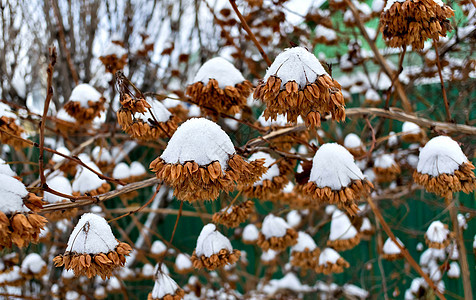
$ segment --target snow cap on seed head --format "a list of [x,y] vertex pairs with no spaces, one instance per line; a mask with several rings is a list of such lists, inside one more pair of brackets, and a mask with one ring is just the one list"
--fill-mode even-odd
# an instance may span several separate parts
[[263,80],[266,82],[270,76],[276,76],[282,80],[281,87],[282,89],[286,83],[290,81],[295,81],[299,86],[299,88],[304,88],[305,85],[309,83],[313,83],[319,75],[328,75],[327,73],[317,58],[309,51],[302,47],[296,47],[292,48],[288,48],[278,55],[272,64],[267,70],[266,74]]
[[347,215],[343,212],[337,209],[332,213],[331,225],[329,239],[330,241],[341,240],[345,240],[353,238],[358,234],[358,232],[351,222]]
[[179,163],[182,164],[189,161],[193,161],[201,166],[205,166],[215,161],[220,163],[222,170],[226,170],[229,157],[235,153],[235,149],[233,144],[226,132],[222,130],[220,126],[213,122],[204,118],[194,118],[187,121],[180,126],[173,135],[168,144],[161,157],[166,163],[173,164]]
[[18,212],[28,212],[29,210],[23,203],[23,198],[27,196],[28,192],[22,182],[8,175],[0,174],[0,182],[3,182],[0,186],[0,209],[3,213],[8,214]]
[[331,248],[326,248],[321,251],[318,264],[322,266],[323,264],[324,266],[327,265],[328,263],[335,264],[336,264],[339,259],[340,258],[341,258],[340,254],[338,252]]
[[315,242],[310,235],[304,232],[300,231],[299,230],[298,235],[297,244],[292,246],[291,248],[291,252],[303,252],[307,250],[307,251],[311,251],[316,250],[317,246]]
[[179,287],[175,281],[168,275],[164,273],[159,272],[157,275],[151,295],[153,300],[154,299],[163,299],[167,295],[171,295],[171,296],[175,295],[177,290],[179,290]]
[[83,83],[85,84],[80,84],[76,86],[73,90],[69,99],[69,101],[73,101],[78,102],[82,105],[81,106],[86,108],[89,107],[88,102],[88,101],[97,102],[99,101],[102,96],[95,88],[88,84]]
[[315,154],[309,180],[315,183],[320,188],[328,187],[334,190],[340,190],[341,188],[349,186],[353,180],[361,180],[365,178],[362,172],[355,163],[352,154],[341,145],[334,143],[328,143],[321,146]]
[[467,157],[465,156],[457,142],[446,136],[439,136],[433,138],[420,150],[419,159],[417,167],[417,171],[422,174],[427,174],[435,177],[441,174],[454,174],[454,171],[458,170],[460,165],[468,161]]
[[206,86],[210,78],[217,80],[218,84],[221,89],[225,88],[227,86],[234,86],[239,83],[245,81],[245,79],[239,70],[232,64],[228,61],[221,57],[216,57],[209,60],[202,65],[195,76],[192,83],[201,82]]
[[261,233],[265,236],[266,239],[269,239],[273,237],[282,237],[286,235],[287,231],[290,227],[284,219],[280,217],[275,216],[272,214],[268,214],[264,219],[262,225]]
[[431,242],[438,243],[444,243],[449,237],[450,232],[448,228],[441,221],[437,220],[438,221],[433,221],[428,228],[425,234],[426,238]]
[[216,226],[210,223],[204,226],[197,240],[196,251],[196,255],[199,256],[204,255],[205,257],[209,257],[220,252],[220,250],[225,249],[231,252],[233,251],[232,245],[228,238],[216,230]]
[[[62,175],[59,175],[47,180],[47,183],[50,188],[54,190],[68,195],[72,194],[72,187],[70,182],[67,178]],[[61,201],[65,198],[48,192],[44,192],[44,200],[50,203],[53,203]]]
[[70,236],[68,241],[68,245],[65,252],[71,252],[81,254],[92,254],[107,253],[115,250],[116,246],[119,244],[112,232],[111,228],[105,219],[93,213],[87,213],[82,215]]
[[[395,244],[391,238],[387,238],[387,239],[384,244],[382,249],[384,254],[392,255],[395,254],[400,254],[401,252],[400,248]],[[403,246],[403,244],[399,238],[396,238],[400,245]]]
[[6,164],[5,160],[4,160],[0,158],[0,174],[2,174],[13,177],[18,175],[11,169],[11,168],[9,164]]

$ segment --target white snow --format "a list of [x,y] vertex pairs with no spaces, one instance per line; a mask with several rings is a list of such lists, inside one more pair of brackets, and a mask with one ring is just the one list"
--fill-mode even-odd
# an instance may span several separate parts
[[377,157],[374,164],[375,167],[383,168],[387,169],[395,165],[396,165],[396,163],[392,154],[382,154]]
[[287,231],[290,227],[289,226],[283,218],[275,216],[272,214],[268,214],[264,219],[262,225],[261,233],[264,235],[266,239],[268,239],[272,237],[281,237],[285,236]]
[[150,250],[152,254],[156,254],[156,255],[160,254],[164,254],[167,248],[165,244],[161,241],[159,240],[157,240],[152,243],[151,248]]
[[417,124],[407,121],[403,123],[402,128],[402,133],[409,134],[419,134],[421,131],[421,129]]
[[333,41],[337,39],[337,35],[335,31],[336,30],[330,29],[320,24],[318,24],[315,28],[315,34],[316,38],[325,37],[327,41]]
[[280,175],[278,163],[277,165],[276,160],[269,154],[265,152],[260,151],[255,153],[250,156],[249,160],[252,161],[264,158],[265,160],[264,166],[268,169],[267,170],[262,176],[261,179],[255,182],[254,186],[262,185],[264,180],[271,180],[275,177]]
[[6,175],[11,177],[16,176],[18,175],[11,169],[10,165],[5,162],[6,161],[0,158],[0,174]]
[[73,116],[69,115],[65,109],[63,108],[62,108],[57,112],[56,117],[57,119],[72,123],[75,123],[76,121],[76,120]]
[[123,55],[127,54],[127,52],[123,47],[119,45],[114,43],[110,43],[108,47],[103,51],[101,56],[117,55],[115,56],[120,59]]
[[205,166],[215,161],[219,162],[224,171],[227,167],[228,158],[236,152],[233,144],[226,132],[222,130],[220,126],[213,122],[204,118],[193,118],[183,123],[175,132],[169,142],[161,157],[167,163],[173,164],[178,163],[183,164],[189,161],[193,161],[201,166]]
[[271,117],[267,120],[265,119],[264,114],[263,112],[258,119],[259,124],[264,127],[275,126],[284,127],[288,125],[287,119],[287,115],[279,114],[277,116],[275,120],[274,121]]
[[283,278],[279,279],[274,279],[270,280],[267,284],[262,287],[262,291],[269,296],[273,295],[280,290],[290,290],[298,293],[303,292],[308,292],[313,289],[307,285],[303,285],[295,274],[291,273],[287,273]]
[[242,235],[242,239],[250,242],[255,241],[258,239],[259,232],[257,228],[254,224],[249,224],[244,227]]
[[175,265],[178,270],[185,270],[190,269],[192,268],[192,264],[191,260],[189,256],[181,253],[179,253],[176,258],[175,263]]
[[356,297],[360,299],[364,299],[368,297],[369,296],[369,292],[355,285],[351,284],[344,284],[343,287],[344,293],[348,295]]
[[344,142],[344,147],[349,148],[358,148],[362,146],[363,146],[363,144],[360,138],[357,134],[353,133],[350,133],[345,137]]
[[193,83],[197,82],[201,82],[205,85],[208,84],[209,79],[214,79],[218,81],[218,84],[221,89],[225,88],[227,86],[234,86],[239,83],[245,81],[245,79],[239,70],[235,66],[225,59],[221,57],[216,57],[211,59],[204,63],[198,71],[193,80]]
[[92,154],[92,158],[97,162],[108,162],[108,163],[113,161],[112,156],[108,149],[104,147],[97,146],[93,149]]
[[79,102],[82,107],[85,108],[89,107],[88,102],[88,101],[97,102],[99,101],[102,96],[97,90],[90,85],[88,84],[78,84],[73,90],[69,99],[69,101],[72,101]]
[[10,176],[0,174],[0,183],[1,181],[0,190],[0,211],[6,214],[9,214],[17,212],[27,212],[30,210],[25,206],[23,204],[23,198],[27,196],[28,192],[22,182]]
[[[65,177],[61,175],[59,175],[47,180],[47,185],[52,189],[56,191],[60,192],[64,194],[71,195],[72,193],[72,187],[70,181]],[[50,203],[61,202],[64,198],[60,196],[55,195],[48,192],[44,192],[44,195],[43,200],[44,200]]]
[[155,269],[153,265],[149,263],[146,263],[142,268],[142,272],[141,270],[142,275],[146,277],[150,277],[154,276],[155,272]]
[[311,251],[316,250],[317,246],[315,242],[310,235],[304,232],[300,231],[299,230],[298,235],[297,244],[291,247],[291,253],[294,252],[304,252],[307,248],[307,251]]
[[341,240],[345,240],[353,238],[359,233],[353,225],[352,225],[350,220],[346,214],[341,211],[337,209],[333,212],[332,217],[330,228],[330,232],[329,239],[330,241]]
[[448,254],[449,259],[454,260],[458,260],[459,258],[459,251],[456,243],[453,241],[446,249],[446,250]]
[[274,260],[279,253],[279,252],[276,251],[272,249],[268,249],[267,251],[263,251],[262,256],[261,254],[260,260],[264,262],[269,262]]
[[139,162],[137,161],[135,161],[130,164],[130,175],[133,176],[142,176],[146,174],[146,170],[144,166]]
[[19,280],[23,278],[22,277],[20,273],[20,267],[18,266],[12,266],[14,267],[10,270],[6,272],[0,273],[0,284],[3,285],[8,285],[8,283],[14,282]]
[[152,298],[155,299],[161,299],[167,295],[169,295],[173,296],[179,288],[176,282],[168,275],[163,273],[158,273],[157,276],[152,292]]
[[365,94],[365,100],[370,101],[374,101],[376,102],[381,100],[380,96],[377,91],[376,91],[373,89],[368,89]]
[[326,248],[321,251],[319,258],[319,265],[327,265],[327,263],[335,264],[340,257],[341,259],[341,257],[338,252],[331,248]]
[[294,228],[298,226],[299,226],[302,220],[301,214],[296,210],[291,210],[286,216],[286,220],[289,226]]
[[394,133],[396,132],[391,131],[390,133],[389,131],[389,135],[388,142],[387,142],[389,147],[393,147],[397,145],[398,143],[398,136]]
[[426,232],[426,236],[429,241],[438,243],[442,243],[449,238],[448,237],[448,236],[450,232],[448,228],[445,228],[445,226],[442,222],[437,220],[438,221],[433,221],[428,228]]
[[325,208],[325,213],[328,215],[334,214],[332,213],[338,208],[334,205],[327,205]]
[[233,249],[232,246],[228,238],[216,230],[216,226],[210,223],[204,226],[197,240],[196,251],[196,255],[200,257],[202,254],[206,257],[210,257],[214,254],[217,254],[220,250],[225,249],[232,253]]
[[[17,119],[17,115],[13,112],[12,111],[10,106],[2,102],[0,102],[0,117],[4,117],[3,116],[17,120]],[[14,122],[18,124],[18,122]]]
[[362,226],[361,224],[360,230],[361,232],[366,231],[372,230],[372,226],[370,220],[366,217],[364,217],[362,221]]
[[461,274],[461,271],[458,263],[456,262],[451,262],[450,265],[450,267],[448,271],[448,277],[453,278],[459,278]]
[[128,165],[126,163],[122,162],[121,162],[114,167],[113,174],[113,178],[120,179],[125,179],[130,177],[130,169]]
[[364,178],[362,173],[355,163],[353,157],[348,150],[342,146],[335,143],[328,143],[321,146],[316,153],[313,159],[313,164],[310,175],[309,181],[314,181],[319,188],[329,187],[333,190],[339,190],[343,187],[347,187],[351,182],[353,180],[360,180]]
[[[66,147],[62,146],[61,146],[57,148],[56,151],[64,155],[65,155],[69,156],[71,153]],[[67,159],[57,154],[53,154],[51,160],[56,163],[60,162]]]
[[[100,187],[103,183],[107,182],[105,180],[101,179],[94,173],[88,169],[78,165],[74,180],[72,186],[73,192],[79,192],[82,194],[92,191]],[[100,173],[100,170],[94,162],[88,160],[88,157],[84,155],[79,155],[80,160],[92,169]]]
[[[151,107],[150,109],[157,122],[163,123],[167,122],[170,118],[172,114],[171,113],[162,103],[153,98],[149,96],[146,96],[146,101]],[[143,113],[136,113],[135,116],[137,118],[142,119],[147,122],[148,122],[149,118],[150,120],[154,120],[154,119],[147,108],[146,112],[142,114]]]
[[119,243],[115,238],[109,225],[105,219],[93,213],[84,213],[81,217],[70,236],[68,241],[68,245],[65,252],[71,252],[81,254],[90,254],[107,253],[114,250]]
[[428,266],[433,262],[439,261],[443,261],[446,257],[445,249],[437,249],[429,248],[423,252],[422,253],[419,260],[419,264],[423,267],[427,267]]
[[[400,254],[401,252],[399,247],[395,244],[391,238],[387,238],[383,246],[383,253],[386,254],[390,255],[395,254]],[[398,242],[402,247],[403,245],[403,244],[399,238],[396,238]]]
[[40,273],[43,267],[46,266],[46,262],[42,259],[40,255],[36,253],[29,253],[23,260],[21,266],[21,272],[26,274],[29,273],[36,274]]
[[417,171],[423,174],[427,174],[435,177],[441,174],[454,174],[454,171],[458,169],[460,165],[468,161],[465,155],[462,151],[457,142],[446,136],[440,136],[432,138],[420,151],[418,165],[417,167]]
[[270,76],[277,76],[282,80],[281,87],[282,89],[286,83],[290,81],[294,81],[302,88],[309,83],[313,83],[319,75],[323,75],[327,73],[317,58],[309,51],[302,47],[295,47],[293,48],[288,48],[278,55],[272,64],[267,70],[266,74],[263,80],[266,82]]
[[383,9],[385,5],[385,0],[373,0],[371,8],[372,8],[372,11],[378,13],[382,12]]

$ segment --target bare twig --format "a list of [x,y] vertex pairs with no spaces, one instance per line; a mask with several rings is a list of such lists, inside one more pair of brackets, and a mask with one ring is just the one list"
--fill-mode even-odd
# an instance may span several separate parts
[[44,172],[44,156],[43,158],[44,152],[44,134],[46,122],[46,117],[48,113],[49,105],[53,96],[53,90],[52,83],[54,67],[56,63],[56,57],[57,59],[56,51],[56,47],[52,47],[50,50],[50,62],[47,69],[47,95],[45,100],[43,113],[42,120],[40,124],[40,129],[39,152],[39,170],[42,187],[46,184],[46,178]]
[[446,91],[442,74],[442,70],[440,60],[439,54],[438,47],[436,40],[434,39],[433,41],[435,50],[437,66],[438,70],[443,97],[446,115],[446,120],[447,122],[451,122],[452,120],[450,112],[449,103],[447,97]]

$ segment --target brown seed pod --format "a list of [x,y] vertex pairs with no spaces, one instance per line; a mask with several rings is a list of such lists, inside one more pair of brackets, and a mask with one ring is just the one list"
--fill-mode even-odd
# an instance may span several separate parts
[[344,270],[344,268],[349,268],[351,265],[334,250],[330,248],[327,248],[323,250],[322,249],[319,259],[318,263],[314,269],[316,273],[322,273],[326,275],[333,274],[342,273]]
[[17,125],[17,119],[12,117],[2,116],[0,118],[0,142],[3,144],[7,144],[13,147],[18,150],[28,146],[29,145],[25,142],[14,137],[21,137],[25,130],[19,125]]
[[15,213],[9,216],[6,215],[2,212],[0,212],[0,248],[10,248],[14,244],[21,248],[32,242],[36,244],[39,240],[39,234],[47,222],[46,218],[35,213]]
[[212,218],[213,223],[219,223],[231,228],[239,227],[238,226],[247,220],[248,216],[254,212],[254,202],[249,200],[248,200],[240,204],[231,207],[225,211],[223,210],[214,214]]
[[287,228],[285,236],[279,237],[274,236],[272,237],[266,238],[264,234],[261,231],[259,234],[257,245],[265,251],[271,249],[277,251],[283,251],[288,247],[297,244],[298,233],[292,228]]
[[99,116],[101,112],[105,110],[105,106],[104,105],[106,100],[103,96],[99,100],[95,101],[88,101],[88,107],[83,107],[80,102],[76,101],[69,101],[64,105],[64,109],[81,124],[87,123],[91,123],[95,118]]
[[334,241],[328,240],[327,242],[327,246],[333,248],[338,251],[342,251],[351,249],[358,245],[360,242],[360,234],[358,234],[352,238],[348,239],[342,239],[332,240]]
[[321,249],[317,248],[312,251],[311,250],[307,249],[303,251],[292,251],[291,254],[291,259],[290,261],[291,265],[302,268],[303,269],[313,269],[316,267],[320,253],[320,250]]
[[427,39],[438,40],[440,36],[446,36],[447,31],[452,28],[448,19],[454,16],[454,11],[448,6],[444,4],[440,6],[439,4],[432,0],[408,0],[403,2],[395,1],[390,7],[383,10],[380,20],[383,36],[387,44],[391,47],[405,47],[410,44],[414,50],[420,50],[424,48],[424,43]]
[[127,63],[127,57],[128,57],[127,53],[124,54],[119,56],[114,53],[109,55],[101,56],[99,58],[105,67],[106,72],[113,74],[115,74],[118,70],[122,70]]
[[222,267],[228,264],[233,264],[238,261],[239,257],[240,257],[241,253],[240,251],[235,249],[231,252],[226,249],[222,249],[216,254],[214,254],[209,257],[202,255],[199,258],[194,250],[193,254],[191,258],[194,268],[199,269],[206,268],[209,270],[214,270]]

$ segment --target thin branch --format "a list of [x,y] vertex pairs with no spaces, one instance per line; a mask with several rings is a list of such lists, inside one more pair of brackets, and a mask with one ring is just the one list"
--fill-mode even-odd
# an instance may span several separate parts
[[39,153],[39,170],[41,182],[41,186],[44,186],[46,183],[46,178],[44,172],[44,134],[46,122],[46,118],[48,113],[49,105],[53,96],[53,92],[52,81],[53,77],[54,67],[56,63],[57,56],[55,46],[49,49],[50,55],[50,62],[47,69],[47,95],[45,100],[43,114],[42,119],[40,125],[40,130]]
[[446,91],[442,74],[442,70],[440,60],[439,54],[438,47],[436,40],[435,39],[433,40],[434,44],[435,52],[438,71],[443,97],[446,115],[446,120],[447,122],[451,122],[452,120],[450,112],[449,103],[447,97]]

